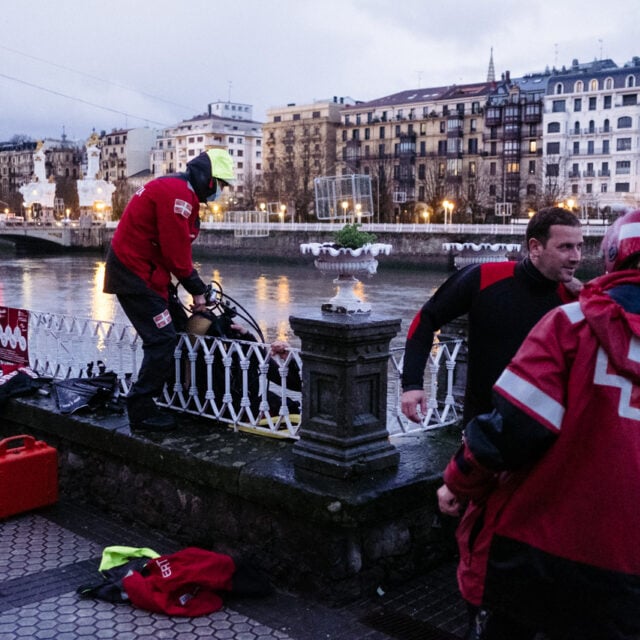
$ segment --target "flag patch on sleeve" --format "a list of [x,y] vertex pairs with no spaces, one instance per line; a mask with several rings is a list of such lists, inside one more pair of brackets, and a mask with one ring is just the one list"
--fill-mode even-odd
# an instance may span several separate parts
[[154,322],[158,328],[162,328],[168,325],[172,322],[171,316],[168,310],[166,310],[161,313],[157,315],[153,318]]
[[189,203],[181,199],[176,199],[174,203],[174,213],[178,214],[186,218],[189,218],[192,212],[192,205]]

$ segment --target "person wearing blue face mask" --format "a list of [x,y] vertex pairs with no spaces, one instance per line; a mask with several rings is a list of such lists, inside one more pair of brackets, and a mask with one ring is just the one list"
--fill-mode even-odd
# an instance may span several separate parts
[[216,199],[235,179],[233,161],[225,149],[209,149],[187,163],[185,172],[156,178],[139,189],[127,205],[112,238],[106,261],[104,292],[116,295],[121,307],[142,340],[143,360],[137,376],[126,399],[131,429],[165,431],[175,427],[173,416],[160,412],[153,398],[159,396],[172,369],[177,333],[169,311],[169,289],[173,275],[192,296],[192,311],[204,307],[206,286],[193,265],[191,244],[199,234],[199,204]]

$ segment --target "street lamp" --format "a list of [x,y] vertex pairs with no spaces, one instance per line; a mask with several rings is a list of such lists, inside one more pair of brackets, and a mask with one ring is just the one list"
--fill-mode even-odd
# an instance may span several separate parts
[[444,212],[444,224],[447,225],[447,213],[449,218],[449,224],[452,224],[452,214],[454,207],[454,203],[444,199],[442,205],[445,211]]
[[422,213],[422,216],[424,220],[424,222],[426,225],[429,221],[429,211],[426,209],[424,209]]
[[362,205],[359,203],[355,205],[356,214],[356,218],[359,225],[361,222],[361,218],[362,212],[361,214]]
[[287,206],[283,204],[280,207],[280,221],[283,222],[284,222],[285,215]]
[[343,211],[343,215],[345,222],[346,220],[346,218],[348,206],[348,202],[346,200],[341,203],[341,204]]

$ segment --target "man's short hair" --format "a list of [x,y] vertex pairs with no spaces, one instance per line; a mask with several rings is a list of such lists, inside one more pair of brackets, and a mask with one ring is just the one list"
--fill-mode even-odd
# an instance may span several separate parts
[[527,226],[525,238],[527,247],[531,238],[535,238],[545,246],[550,234],[550,227],[554,225],[562,225],[567,226],[580,227],[581,223],[577,216],[568,210],[560,207],[548,207],[539,210],[531,219]]

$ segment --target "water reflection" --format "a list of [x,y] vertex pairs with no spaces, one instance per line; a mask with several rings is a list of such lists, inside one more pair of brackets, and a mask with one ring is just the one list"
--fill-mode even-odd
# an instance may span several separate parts
[[[114,296],[103,293],[104,261],[94,256],[75,255],[31,258],[4,257],[0,265],[0,305],[90,318],[106,321],[127,322]],[[220,283],[224,291],[250,312],[258,322],[267,340],[282,339],[297,345],[299,340],[290,331],[289,316],[319,315],[320,306],[336,294],[332,276],[324,276],[311,265],[282,265],[235,261],[216,262],[200,261],[197,266],[205,281],[212,279]],[[357,294],[371,303],[373,310],[370,318],[383,317],[401,318],[402,322],[399,338],[403,340],[414,314],[446,277],[447,273],[434,271],[386,269],[381,261],[377,274],[370,278],[364,277],[356,289]]]

